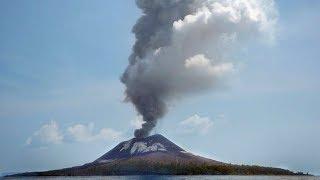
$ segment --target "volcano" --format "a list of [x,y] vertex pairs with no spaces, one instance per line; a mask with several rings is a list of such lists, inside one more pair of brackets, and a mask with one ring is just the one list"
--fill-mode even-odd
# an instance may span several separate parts
[[39,172],[29,172],[12,175],[13,176],[81,176],[114,175],[200,175],[204,174],[219,175],[228,175],[232,174],[237,175],[295,175],[295,173],[285,169],[257,166],[237,165],[229,164],[198,156],[186,151],[169,140],[160,134],[156,134],[145,138],[134,138],[120,143],[111,150],[92,162],[79,166],[63,169]]

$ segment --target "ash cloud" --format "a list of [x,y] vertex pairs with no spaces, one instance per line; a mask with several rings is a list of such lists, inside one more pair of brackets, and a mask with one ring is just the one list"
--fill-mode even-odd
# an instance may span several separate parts
[[247,42],[258,37],[266,39],[272,40],[274,35],[274,26],[276,22],[276,12],[273,0],[136,0],[136,4],[142,11],[143,15],[138,20],[132,30],[136,37],[136,41],[133,47],[133,51],[129,59],[129,64],[122,76],[121,81],[126,85],[126,99],[133,103],[138,113],[142,115],[144,123],[140,129],[135,130],[134,136],[138,138],[148,136],[151,130],[156,126],[158,119],[162,118],[166,113],[167,109],[167,105],[172,99],[216,89],[223,83],[223,77],[233,71],[235,67],[234,63],[237,59],[232,55],[239,45],[243,46]]

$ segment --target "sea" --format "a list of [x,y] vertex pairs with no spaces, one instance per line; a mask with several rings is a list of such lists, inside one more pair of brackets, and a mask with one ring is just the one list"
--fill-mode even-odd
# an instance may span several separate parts
[[16,180],[20,180],[24,179],[29,180],[43,180],[41,179],[48,180],[101,180],[151,180],[155,179],[156,180],[206,180],[320,180],[320,176],[90,176],[86,177],[35,177],[5,178],[4,179]]

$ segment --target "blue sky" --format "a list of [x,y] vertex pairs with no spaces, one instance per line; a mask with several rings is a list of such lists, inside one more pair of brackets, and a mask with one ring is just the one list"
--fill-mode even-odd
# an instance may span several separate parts
[[[107,151],[119,142],[132,137],[135,126],[136,113],[132,105],[123,102],[123,86],[118,79],[127,65],[127,61],[134,39],[131,29],[140,14],[133,1],[104,1],[100,0],[90,1],[62,1],[36,0],[28,1],[2,0],[0,4],[0,165],[0,172],[43,170],[79,165],[93,160]],[[279,14],[278,31],[275,44],[268,46],[253,43],[242,57],[242,68],[231,77],[227,89],[186,98],[172,103],[169,112],[160,122],[155,131],[164,135],[184,148],[195,153],[223,161],[241,164],[255,164],[288,168],[292,170],[320,174],[320,130],[320,114],[319,49],[320,35],[318,22],[320,18],[320,1],[285,1],[277,1]],[[199,126],[185,127],[182,122],[191,118],[201,122]],[[199,129],[208,128],[204,134]],[[189,131],[180,131],[189,127]]]

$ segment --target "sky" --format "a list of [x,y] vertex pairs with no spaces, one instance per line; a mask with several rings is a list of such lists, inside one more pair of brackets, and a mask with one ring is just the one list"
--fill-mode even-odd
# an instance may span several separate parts
[[[127,64],[135,39],[131,31],[132,27],[141,14],[133,1],[109,1],[97,0],[93,1],[77,0],[64,1],[34,0],[27,1],[9,0],[1,0],[0,6],[0,173],[46,170],[80,165],[94,160],[122,141],[132,138],[134,129],[140,125],[141,121],[134,108],[130,103],[124,102],[124,86],[119,79]],[[217,160],[238,164],[244,164],[280,167],[292,170],[320,174],[320,110],[320,80],[320,54],[319,50],[320,44],[319,22],[320,16],[320,2],[308,0],[302,1],[296,0],[290,1],[278,0],[276,4],[279,14],[275,42],[269,45],[253,43],[241,54],[241,67],[228,80],[227,86],[222,89],[176,100],[170,104],[168,115],[162,118],[153,133],[160,133],[188,151]]]

